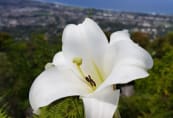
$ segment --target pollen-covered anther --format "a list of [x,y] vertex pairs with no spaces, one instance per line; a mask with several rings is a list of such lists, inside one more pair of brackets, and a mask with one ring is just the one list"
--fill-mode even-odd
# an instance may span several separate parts
[[85,78],[88,83],[91,83],[89,84],[93,87],[96,87],[96,83],[95,82],[91,77],[90,75],[86,76]]

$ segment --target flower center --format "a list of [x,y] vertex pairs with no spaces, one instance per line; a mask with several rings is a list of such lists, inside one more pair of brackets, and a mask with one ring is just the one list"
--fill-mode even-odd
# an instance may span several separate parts
[[85,83],[89,86],[91,86],[89,87],[93,89],[91,90],[95,90],[97,85],[96,86],[96,82],[92,79],[91,75],[88,75],[86,76],[81,68],[82,60],[83,59],[79,57],[76,57],[73,59],[73,63],[76,65],[77,69],[82,77],[85,81]]

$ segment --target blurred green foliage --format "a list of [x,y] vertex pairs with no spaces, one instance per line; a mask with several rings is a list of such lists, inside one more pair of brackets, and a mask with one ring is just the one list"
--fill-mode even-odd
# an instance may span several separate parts
[[[31,39],[25,40],[16,40],[7,33],[1,32],[0,35],[0,101],[0,106],[5,106],[6,115],[16,118],[27,118],[31,117],[38,118],[36,117],[47,118],[83,118],[84,115],[83,102],[76,97],[65,98],[55,102],[50,105],[46,107],[41,108],[41,112],[40,116],[31,116],[30,107],[28,100],[29,89],[33,81],[39,73],[43,71],[45,63],[51,62],[53,57],[55,53],[61,50],[61,35],[59,35],[50,39],[43,33],[37,34],[33,33]],[[133,40],[143,47],[149,51],[152,56],[154,60],[154,67],[149,71],[150,75],[148,78],[135,81],[135,95],[131,97],[121,97],[119,104],[119,110],[122,118],[172,118],[173,114],[173,61],[173,33],[168,33],[167,35],[150,40],[150,38],[146,33],[136,32],[131,35]],[[107,36],[111,35],[108,31]],[[2,113],[1,109],[0,113]]]
[[4,93],[0,95],[0,105],[7,104],[7,108],[6,108],[11,115],[17,118],[24,118],[26,113],[26,111],[29,106],[28,97],[29,89],[34,79],[44,68],[45,64],[52,61],[52,57],[53,57],[55,53],[61,49],[61,40],[57,37],[55,41],[53,40],[47,40],[44,35],[45,34],[34,34],[32,35],[32,39],[26,40],[15,40],[7,34],[5,33],[0,33],[0,86],[0,93]]
[[5,111],[1,108],[0,109],[0,118],[10,118]]
[[46,107],[41,108],[40,111],[41,109],[41,114],[39,116],[35,116],[35,118],[83,118],[84,114],[84,112],[82,100],[81,100],[77,97],[67,97],[69,98],[65,98],[57,101]]

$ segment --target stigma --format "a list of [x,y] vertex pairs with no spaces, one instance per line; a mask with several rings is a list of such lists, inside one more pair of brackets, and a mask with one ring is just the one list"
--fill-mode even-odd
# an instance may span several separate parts
[[74,58],[73,59],[73,63],[77,65],[78,66],[80,66],[82,63],[82,58],[80,57],[76,57]]

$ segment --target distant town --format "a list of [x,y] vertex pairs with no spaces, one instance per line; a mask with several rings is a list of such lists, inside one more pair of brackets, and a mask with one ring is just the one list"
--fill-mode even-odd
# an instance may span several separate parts
[[[106,32],[112,32],[118,30],[124,29],[128,29],[132,32],[138,32],[138,31],[150,34],[153,37],[164,34],[169,31],[173,30],[173,16],[169,16],[156,14],[148,14],[121,12],[114,11],[108,10],[103,10],[87,8],[81,8],[63,5],[61,4],[45,3],[37,1],[27,0],[0,0],[0,31],[3,32],[10,32],[14,35],[18,35],[19,36],[26,33],[30,32],[39,31],[41,30],[46,33],[52,33],[57,34],[55,33],[63,32],[62,31],[66,24],[73,23],[80,23],[85,17],[89,17],[94,19]],[[17,34],[15,33],[18,32]]]

